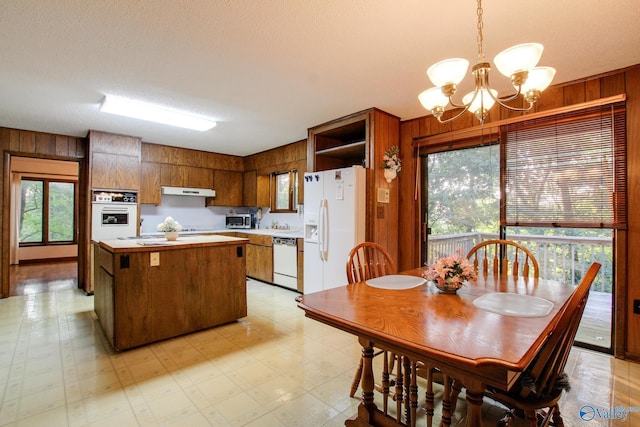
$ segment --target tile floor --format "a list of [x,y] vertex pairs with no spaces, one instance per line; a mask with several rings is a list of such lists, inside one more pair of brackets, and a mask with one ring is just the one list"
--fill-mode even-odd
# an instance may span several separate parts
[[[78,290],[66,290],[0,299],[0,426],[286,426],[343,426],[345,419],[354,414],[359,400],[347,396],[360,351],[354,337],[306,318],[294,302],[295,293],[255,281],[247,281],[249,316],[235,323],[120,353],[113,352],[105,340],[93,311],[93,299]],[[640,366],[589,351],[573,349],[567,368],[574,388],[565,397],[562,407],[566,426],[640,425],[640,412],[631,412],[625,420],[609,420],[599,416],[588,422],[580,419],[579,410],[584,404],[600,410],[640,408]],[[485,403],[487,425],[492,425],[504,410]],[[464,422],[460,411],[453,421]],[[461,399],[458,411],[465,409]]]

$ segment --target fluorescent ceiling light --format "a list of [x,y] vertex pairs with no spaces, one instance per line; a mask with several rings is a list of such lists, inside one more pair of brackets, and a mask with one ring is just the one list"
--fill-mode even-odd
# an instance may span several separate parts
[[169,109],[157,105],[116,96],[106,95],[100,106],[100,111],[159,123],[201,131],[206,131],[216,126],[216,122],[205,118],[200,117],[187,113]]

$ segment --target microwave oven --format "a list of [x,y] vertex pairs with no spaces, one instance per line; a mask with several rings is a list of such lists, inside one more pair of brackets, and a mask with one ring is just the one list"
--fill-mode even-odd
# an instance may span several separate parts
[[241,228],[249,229],[254,227],[255,223],[253,215],[248,213],[246,214],[228,214],[226,217],[226,228]]

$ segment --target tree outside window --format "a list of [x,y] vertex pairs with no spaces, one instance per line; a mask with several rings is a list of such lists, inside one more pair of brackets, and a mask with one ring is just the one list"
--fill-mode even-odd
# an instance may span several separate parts
[[291,172],[279,173],[274,174],[272,179],[274,184],[272,187],[273,191],[272,198],[272,211],[277,212],[292,212],[296,211],[297,197],[297,171],[289,171]]
[[44,245],[56,243],[67,243],[75,241],[76,215],[76,186],[75,182],[70,182],[41,179],[23,179],[21,183],[21,191],[19,229],[19,241],[21,245]]

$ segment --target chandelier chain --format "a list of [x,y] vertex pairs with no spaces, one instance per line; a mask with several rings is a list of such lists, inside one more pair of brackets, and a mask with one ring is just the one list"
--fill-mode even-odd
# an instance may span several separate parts
[[477,0],[477,14],[478,20],[477,25],[478,33],[477,37],[478,51],[478,62],[484,62],[483,43],[483,11],[482,7],[481,0]]

